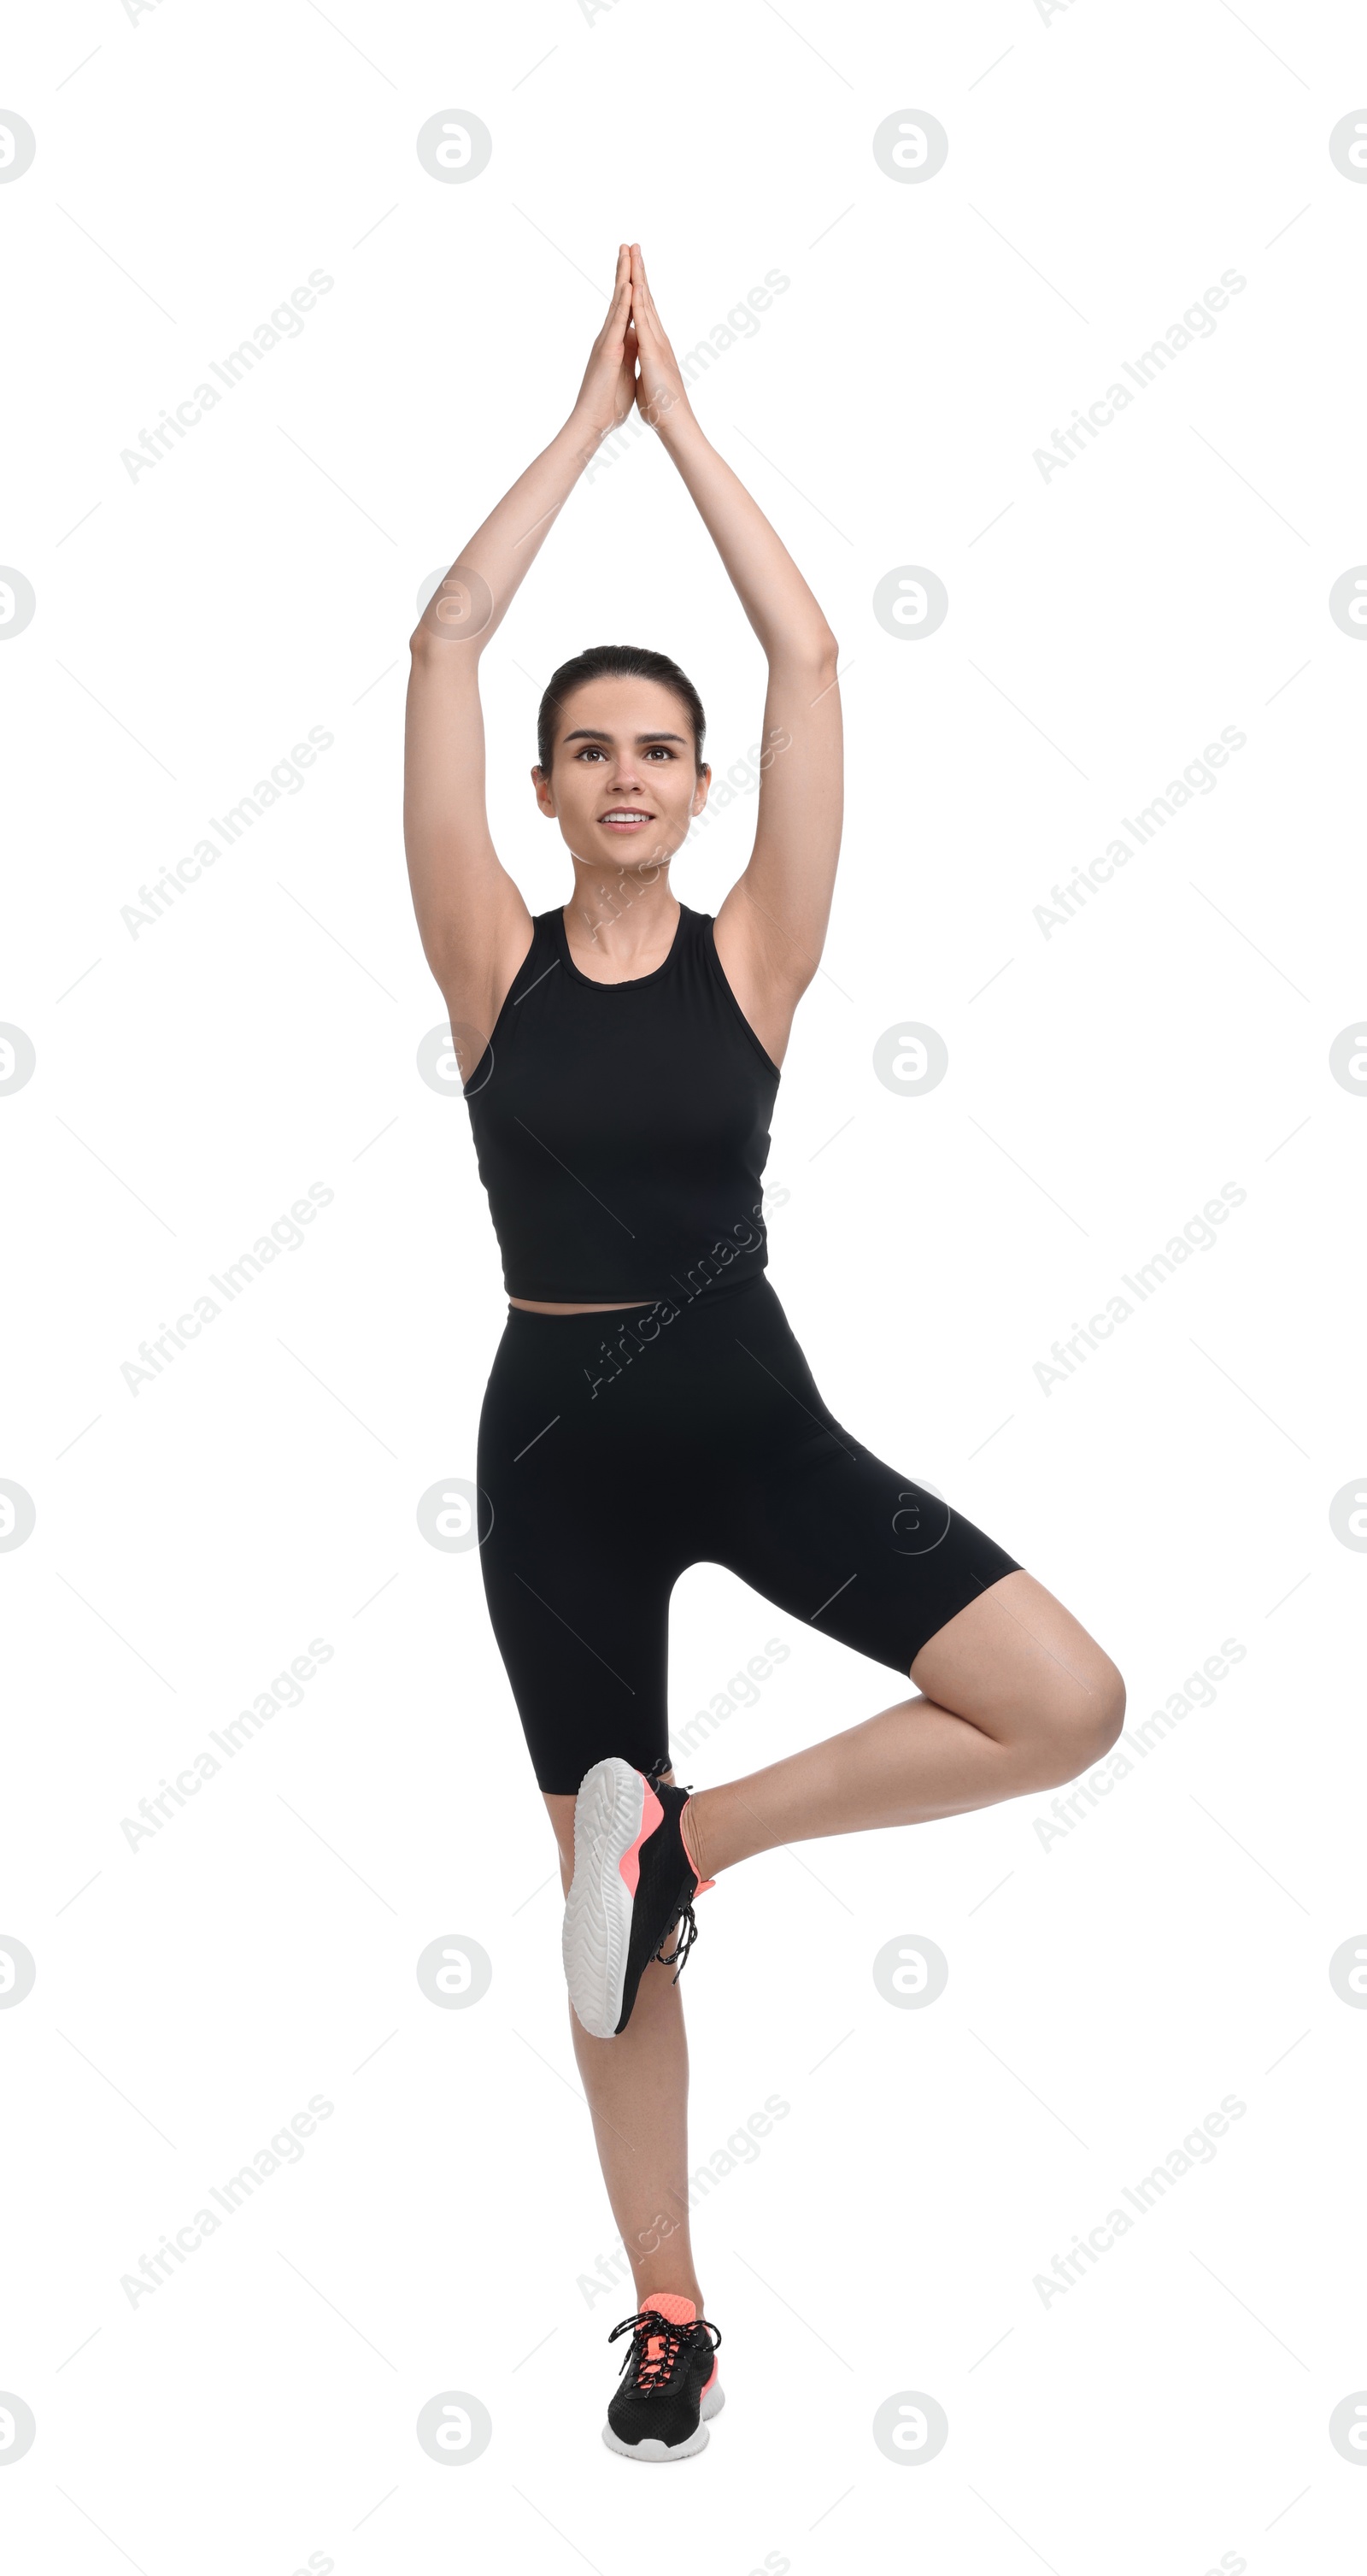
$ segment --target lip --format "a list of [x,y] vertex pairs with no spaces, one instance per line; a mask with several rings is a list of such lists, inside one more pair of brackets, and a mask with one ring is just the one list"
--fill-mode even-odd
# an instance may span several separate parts
[[[635,831],[656,818],[652,813],[644,809],[609,809],[608,813],[598,819],[602,828],[613,832],[628,833]],[[619,810],[626,819],[616,819]]]

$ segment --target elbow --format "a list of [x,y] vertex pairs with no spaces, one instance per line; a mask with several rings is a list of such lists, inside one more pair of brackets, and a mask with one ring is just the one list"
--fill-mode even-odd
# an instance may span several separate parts
[[443,647],[443,662],[449,657],[445,648],[464,647],[464,658],[477,662],[499,615],[492,591],[486,581],[470,566],[463,563],[437,581],[422,607],[418,623],[410,639],[410,651],[415,659],[429,659],[433,646]]
[[410,667],[412,673],[440,676],[442,688],[451,686],[451,674],[466,674],[476,687],[484,640],[483,636],[466,639],[433,631],[425,615],[409,638]]
[[835,683],[840,645],[824,619],[814,626],[789,627],[776,635],[765,649],[771,674],[786,673],[824,688]]
[[409,648],[412,665],[416,668],[429,668],[444,671],[463,668],[478,669],[487,636],[483,633],[469,636],[435,631],[425,616],[410,636]]
[[823,623],[811,636],[803,639],[800,658],[804,671],[824,685],[832,684],[836,678],[839,652],[838,642],[830,628]]

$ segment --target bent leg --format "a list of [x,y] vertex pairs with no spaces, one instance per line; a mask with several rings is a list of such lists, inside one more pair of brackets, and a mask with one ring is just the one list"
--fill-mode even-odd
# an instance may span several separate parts
[[710,1876],[746,1857],[791,1841],[917,1822],[964,1812],[1062,1783],[1102,1756],[1120,1733],[1125,1703],[1123,1680],[1111,1660],[1056,1598],[1022,1569],[1005,1575],[943,1625],[915,1654],[909,1676],[925,1693],[747,1777],[693,1794],[685,1811],[682,1830],[701,1876]]
[[[570,2007],[572,2039],[592,2118],[598,2155],[611,2207],[632,2267],[635,2307],[648,2292],[672,2291],[692,2300],[699,2316],[705,2311],[690,2246],[686,2122],[689,2067],[681,1998],[672,1970],[654,1961],[645,1969],[627,2028],[612,2040],[591,2037]],[[574,1797],[545,1795],[560,1853],[562,1884],[568,1893],[573,1861]]]

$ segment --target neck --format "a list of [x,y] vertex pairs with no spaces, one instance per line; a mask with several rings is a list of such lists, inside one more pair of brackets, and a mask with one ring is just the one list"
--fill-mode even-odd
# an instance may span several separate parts
[[574,856],[575,886],[564,912],[572,949],[588,951],[625,973],[635,970],[643,958],[657,963],[671,942],[681,908],[668,882],[668,860],[646,859],[635,865],[625,861],[615,868]]

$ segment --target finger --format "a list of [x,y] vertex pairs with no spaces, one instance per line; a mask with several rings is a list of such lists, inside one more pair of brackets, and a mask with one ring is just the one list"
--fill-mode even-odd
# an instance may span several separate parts
[[631,288],[630,245],[621,244],[619,250],[613,293],[609,304],[608,326],[615,324],[619,318],[619,311],[625,297],[629,303]]
[[613,300],[603,324],[593,344],[593,355],[598,358],[609,354],[622,342],[630,317],[630,278],[629,268],[614,293]]
[[633,310],[643,321],[653,349],[658,356],[669,350],[669,343],[648,286],[642,278],[634,281],[633,296]]
[[647,336],[659,328],[646,283],[638,246],[633,246],[631,254],[632,262],[632,311],[639,328],[643,322]]

